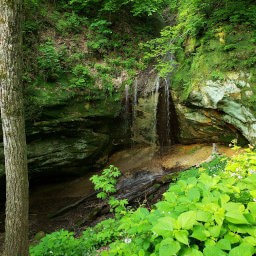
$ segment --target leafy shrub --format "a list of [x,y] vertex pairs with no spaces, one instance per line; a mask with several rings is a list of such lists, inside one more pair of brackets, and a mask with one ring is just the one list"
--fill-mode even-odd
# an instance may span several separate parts
[[111,36],[112,32],[109,28],[109,27],[111,24],[111,22],[109,22],[106,20],[95,20],[95,22],[91,23],[90,27],[89,28],[91,31],[89,38],[91,41],[87,43],[88,49],[94,52],[96,51],[102,54],[103,53],[108,49],[110,34]]
[[143,15],[149,15],[149,16],[161,10],[167,5],[167,1],[165,0],[125,0],[127,1],[121,0],[85,0],[87,1],[79,0],[70,0],[69,2],[73,7],[80,11],[82,11],[86,12],[86,11],[96,7],[99,13],[100,12],[118,12],[122,10],[122,8],[126,8],[126,10],[131,12],[134,16]]
[[39,48],[39,52],[38,63],[39,73],[45,80],[54,81],[58,78],[59,78],[63,71],[61,64],[61,58],[63,54],[64,53],[61,53],[57,52],[54,46],[54,42],[50,41],[49,41],[44,44],[40,44]]
[[[164,195],[164,200],[156,204],[154,209],[150,212],[147,209],[139,208],[136,212],[125,215],[120,221],[120,230],[127,234],[125,239],[116,241],[110,245],[111,250],[102,253],[102,255],[158,255],[162,256],[177,255],[202,255],[206,256],[215,255],[228,255],[232,256],[239,255],[254,255],[256,243],[255,233],[256,229],[256,170],[256,154],[249,149],[246,153],[238,155],[227,161],[227,165],[224,170],[217,175],[209,176],[202,167],[199,171],[202,173],[199,178],[191,177],[180,180],[175,184],[171,185],[169,189]],[[237,202],[242,193],[247,193],[248,197],[246,202]]]
[[110,165],[109,169],[104,169],[102,173],[102,175],[95,175],[89,179],[95,184],[95,189],[96,191],[100,189],[103,190],[97,194],[97,197],[102,199],[106,199],[110,200],[108,202],[111,208],[111,212],[115,211],[116,215],[116,217],[120,217],[122,215],[126,213],[125,205],[129,204],[128,203],[127,199],[119,200],[117,200],[110,194],[116,192],[116,190],[115,185],[117,181],[115,178],[117,178],[121,173],[118,169],[118,168],[112,165]]
[[54,232],[48,235],[41,239],[41,241],[38,245],[34,247],[30,247],[30,255],[33,256],[48,256],[52,255],[57,256],[65,256],[63,255],[72,256],[83,256],[88,255],[84,253],[85,249],[85,245],[79,241],[80,240],[74,238],[74,233],[62,230],[59,231],[55,232]]
[[63,35],[65,35],[68,33],[77,33],[81,32],[81,25],[85,25],[87,23],[87,19],[77,15],[75,12],[70,13],[66,12],[61,19],[56,20],[56,28],[59,33]]
[[73,68],[72,73],[74,76],[74,77],[71,81],[71,87],[76,88],[85,88],[92,89],[94,86],[94,82],[95,80],[90,71],[89,68],[82,65],[77,65]]
[[[102,222],[93,228],[85,231],[80,239],[75,242],[70,233],[54,233],[42,239],[41,244],[31,248],[31,256],[42,255],[49,255],[50,251],[57,249],[72,253],[73,245],[78,243],[76,255],[80,256],[80,249],[87,253],[93,253],[95,249],[107,244],[114,240],[110,245],[110,251],[101,252],[102,256],[126,255],[153,256],[168,256],[175,255],[188,256],[192,255],[199,256],[225,255],[234,256],[240,255],[253,256],[256,250],[256,153],[249,149],[245,152],[230,159],[224,158],[217,158],[212,162],[199,169],[194,168],[184,176],[180,175],[176,184],[172,184],[169,189],[164,195],[164,200],[157,203],[151,211],[141,207],[134,212],[128,212],[119,220],[110,219]],[[115,190],[116,177],[120,174],[117,168],[110,165],[109,169],[104,170],[101,176],[92,177],[96,189],[103,189],[98,195],[99,198],[108,198]],[[51,236],[56,237],[59,241],[51,240]],[[63,255],[75,255],[73,254],[66,254],[62,251]],[[61,244],[66,240],[65,245]]]
[[123,233],[118,230],[118,222],[115,220],[110,218],[101,222],[94,227],[90,228],[83,232],[82,236],[79,238],[74,238],[74,233],[62,230],[49,234],[42,238],[39,244],[30,248],[30,255],[33,256],[73,256],[91,256],[96,255],[96,250],[102,246],[106,245],[111,242],[118,238],[123,236]]
[[92,228],[88,228],[85,232],[84,230],[83,234],[80,239],[85,244],[87,249],[93,250],[95,248],[99,248],[100,246],[104,246],[110,243],[123,236],[123,233],[118,230],[118,228],[119,224],[117,220],[111,218],[103,221],[98,224],[94,227]]

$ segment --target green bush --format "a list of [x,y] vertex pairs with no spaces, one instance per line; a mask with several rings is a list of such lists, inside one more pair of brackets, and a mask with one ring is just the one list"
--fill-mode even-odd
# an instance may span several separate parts
[[[126,255],[153,256],[169,256],[173,255],[188,256],[210,256],[214,255],[223,256],[227,255],[232,256],[253,256],[256,252],[256,153],[249,149],[243,153],[230,158],[217,158],[212,162],[198,169],[194,168],[185,174],[178,177],[177,183],[171,185],[169,189],[164,195],[164,199],[156,204],[151,211],[141,207],[136,210],[127,212],[122,218],[117,220],[111,219],[103,221],[94,227],[85,231],[80,239],[75,240],[72,234],[64,231],[56,232],[43,238],[40,244],[30,249],[31,255],[50,255],[51,251],[59,255],[93,255],[95,249],[110,243],[110,250],[102,252],[102,256]],[[120,174],[117,168],[111,166],[104,171],[101,176],[94,176],[92,179],[96,186],[95,189],[104,188],[98,195],[102,199],[110,196],[115,190],[116,177]]]
[[91,32],[90,33],[88,37],[90,40],[87,44],[89,50],[93,52],[97,52],[101,54],[105,53],[107,50],[109,46],[109,42],[110,36],[112,33],[112,32],[109,28],[109,27],[111,24],[111,22],[109,22],[106,20],[95,20],[90,26],[89,28]]
[[85,0],[87,1],[81,0],[70,0],[69,3],[72,7],[78,11],[83,11],[87,13],[90,9],[94,8],[100,13],[111,13],[118,12],[122,11],[122,8],[126,8],[124,9],[129,12],[130,11],[134,16],[143,15],[149,15],[149,16],[156,12],[160,11],[167,5],[168,1],[164,0],[109,0]]
[[116,192],[115,183],[116,185],[117,180],[115,179],[121,175],[121,173],[116,166],[110,165],[109,169],[104,169],[101,175],[95,175],[92,177],[90,179],[95,186],[96,187],[94,187],[96,191],[100,189],[103,190],[97,194],[97,197],[103,199],[107,199],[111,209],[110,210],[111,212],[115,211],[116,215],[118,218],[126,213],[125,205],[129,204],[128,203],[127,199],[120,200],[116,200],[114,196],[110,195],[115,192]]
[[57,32],[63,35],[67,35],[68,33],[72,33],[74,34],[79,33],[81,32],[81,28],[82,24],[83,26],[87,24],[87,22],[88,22],[86,18],[79,16],[74,12],[70,13],[66,12],[67,13],[64,13],[62,18],[57,20],[56,21],[56,26]]
[[36,246],[32,247],[30,247],[30,255],[33,256],[51,256],[49,255],[58,256],[85,256],[85,244],[74,237],[74,233],[62,230],[55,232],[45,236],[45,237],[41,239],[40,243]]
[[[185,179],[181,179],[175,184],[171,185],[169,189],[164,195],[164,200],[156,204],[154,209],[150,213],[147,209],[139,208],[136,212],[125,215],[120,221],[119,229],[123,231],[126,235],[125,239],[116,241],[110,245],[110,251],[103,252],[101,255],[149,255],[153,256],[158,255],[162,256],[179,255],[197,255],[195,256],[228,255],[232,256],[239,255],[245,255],[252,256],[256,251],[256,202],[256,154],[249,149],[246,153],[238,155],[227,161],[225,169],[211,176],[205,173],[206,169],[199,169],[200,174],[199,178],[191,177]],[[241,195],[245,196],[247,192],[246,200],[241,200]]]
[[39,48],[38,65],[39,71],[39,75],[45,79],[45,80],[54,81],[58,79],[63,72],[63,70],[61,64],[61,59],[63,55],[63,52],[57,52],[55,47],[54,46],[54,42],[50,41],[49,41],[44,44],[40,44]]
[[90,69],[88,67],[81,65],[77,65],[73,68],[72,73],[74,77],[75,78],[71,79],[71,87],[76,88],[82,88],[93,89],[94,87],[95,80],[91,73]]
[[97,254],[95,250],[103,246],[104,246],[118,238],[123,236],[123,233],[118,230],[118,222],[115,220],[110,218],[101,222],[94,227],[90,228],[83,232],[82,236],[79,238],[75,238],[74,233],[62,230],[49,234],[42,238],[39,244],[35,246],[30,247],[30,255],[33,256],[93,256]]

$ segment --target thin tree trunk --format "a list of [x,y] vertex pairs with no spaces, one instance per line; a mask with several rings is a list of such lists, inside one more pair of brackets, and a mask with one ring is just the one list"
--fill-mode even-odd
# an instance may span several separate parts
[[0,69],[1,99],[1,111],[3,134],[5,161],[6,183],[6,217],[5,230],[6,234],[5,243],[5,256],[25,256],[29,255],[28,250],[28,180],[27,167],[26,144],[23,103],[22,86],[22,32],[21,28],[22,14],[22,0],[0,0]]

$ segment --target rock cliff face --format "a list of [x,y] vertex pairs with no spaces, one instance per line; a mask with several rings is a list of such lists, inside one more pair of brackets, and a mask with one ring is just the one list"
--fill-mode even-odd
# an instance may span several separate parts
[[[107,98],[103,101],[87,101],[81,96],[76,96],[71,99],[61,100],[44,105],[37,120],[32,122],[30,117],[27,124],[28,159],[30,176],[33,180],[50,179],[61,179],[73,175],[81,175],[90,170],[100,169],[106,164],[111,153],[118,148],[133,145],[154,145],[169,146],[176,143],[190,144],[206,142],[222,142],[229,143],[232,139],[237,138],[244,143],[250,142],[252,144],[256,144],[256,119],[254,110],[246,103],[253,94],[250,84],[247,82],[248,74],[240,73],[229,73],[225,79],[219,81],[207,80],[193,89],[186,100],[179,99],[175,90],[168,91],[168,81],[160,79],[155,69],[151,67],[140,75],[129,92],[126,98],[128,102],[113,101]],[[1,177],[4,172],[4,160],[3,151],[1,147],[0,158]]]
[[181,125],[181,141],[187,143],[193,141],[206,141],[204,142],[214,141],[227,142],[232,140],[232,138],[246,138],[251,144],[256,145],[256,116],[254,111],[248,104],[248,102],[253,93],[251,86],[247,81],[249,77],[249,74],[241,73],[228,73],[225,78],[226,79],[216,81],[208,80],[200,84],[191,91],[186,101],[181,101],[177,98],[175,99],[177,111]]
[[[120,118],[121,106],[120,101],[114,104],[106,99],[104,102],[89,102],[80,97],[74,97],[72,101],[60,102],[58,104],[44,107],[39,120],[35,122],[27,121],[27,128],[28,160],[30,179],[35,180],[46,178],[54,178],[61,179],[71,175],[82,175],[87,171],[101,168],[107,163],[110,152],[114,149],[121,145],[125,145],[126,131],[124,124]],[[4,172],[4,160],[3,151],[1,147],[0,160],[1,176]]]

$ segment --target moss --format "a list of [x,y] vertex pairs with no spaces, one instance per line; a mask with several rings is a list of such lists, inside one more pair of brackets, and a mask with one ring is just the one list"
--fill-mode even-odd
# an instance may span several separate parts
[[[240,28],[240,30],[230,26],[225,29],[225,34],[221,35],[222,40],[220,40],[220,35],[218,34],[212,37],[206,36],[203,37],[197,41],[191,39],[187,41],[183,48],[179,48],[176,52],[177,60],[178,64],[172,78],[172,85],[174,89],[181,94],[184,101],[188,96],[191,90],[195,87],[204,85],[207,80],[224,80],[229,72],[239,72],[243,71],[248,74],[249,69],[252,74],[256,73],[254,65],[256,64],[256,45],[252,38],[251,32],[248,34],[248,28]],[[253,82],[252,87],[255,87],[256,81],[255,76],[251,76],[250,80]],[[191,49],[195,47],[195,51],[191,55]],[[252,100],[253,104],[256,100]]]
[[237,137],[237,134],[232,134],[234,135],[230,135],[220,136],[219,140],[221,140],[219,141],[227,145],[229,145],[230,144],[232,140],[237,139],[237,144],[241,146],[247,146],[249,143],[247,139],[246,139],[242,136]]

